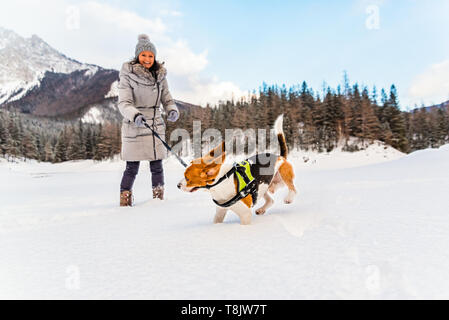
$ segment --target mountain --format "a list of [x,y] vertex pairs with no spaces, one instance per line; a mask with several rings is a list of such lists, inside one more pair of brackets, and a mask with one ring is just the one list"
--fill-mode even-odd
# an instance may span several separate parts
[[[66,56],[50,46],[37,35],[33,35],[29,38],[24,38],[10,30],[0,27],[0,108],[10,109],[38,116],[53,117],[60,117],[68,119],[82,119],[86,122],[97,123],[107,121],[116,121],[122,118],[117,109],[117,85],[119,77],[119,70],[105,69],[97,65],[82,63]],[[195,106],[176,100],[177,105],[184,111]]]
[[118,80],[118,71],[105,69],[95,65],[83,63],[70,58],[54,49],[38,36],[33,35],[29,38],[24,38],[12,31],[0,27],[0,107],[40,116],[62,116],[73,117],[90,105],[102,102],[110,91],[113,83]]
[[426,110],[431,111],[429,110],[436,109],[441,109],[448,108],[449,106],[449,100],[440,104],[435,105],[426,107]]

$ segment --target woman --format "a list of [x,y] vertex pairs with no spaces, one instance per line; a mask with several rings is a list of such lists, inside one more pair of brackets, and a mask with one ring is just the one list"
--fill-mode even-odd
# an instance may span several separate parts
[[122,126],[122,147],[121,154],[122,160],[127,161],[120,187],[120,206],[133,206],[132,187],[139,168],[140,161],[149,159],[152,178],[153,198],[163,199],[164,193],[164,180],[162,160],[167,157],[167,151],[161,141],[153,135],[151,131],[144,124],[145,122],[165,140],[165,124],[159,107],[161,102],[165,109],[168,121],[175,122],[179,117],[179,112],[169,91],[166,76],[167,72],[163,65],[156,60],[156,48],[147,35],[139,35],[135,51],[135,57],[130,61],[123,64],[120,74],[118,107],[124,118]]

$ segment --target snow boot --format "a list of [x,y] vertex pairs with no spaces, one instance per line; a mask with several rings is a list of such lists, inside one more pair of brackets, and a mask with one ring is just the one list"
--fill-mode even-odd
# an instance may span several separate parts
[[120,192],[120,205],[121,207],[130,206],[130,207],[133,206],[133,199],[132,192],[130,191],[125,191],[127,190]]
[[158,187],[153,187],[153,199],[158,199],[163,200],[164,194],[164,186],[156,186]]

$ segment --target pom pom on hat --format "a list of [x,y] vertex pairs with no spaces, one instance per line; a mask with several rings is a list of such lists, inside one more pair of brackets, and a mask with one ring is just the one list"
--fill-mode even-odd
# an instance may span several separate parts
[[145,34],[140,34],[138,37],[138,41],[145,40],[150,41],[149,36]]

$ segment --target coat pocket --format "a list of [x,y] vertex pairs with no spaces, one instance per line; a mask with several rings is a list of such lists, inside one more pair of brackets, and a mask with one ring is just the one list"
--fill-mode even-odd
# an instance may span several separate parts
[[138,130],[137,126],[133,123],[129,122],[123,122],[122,129],[122,134],[123,138],[130,139],[134,139],[136,138],[138,134]]
[[155,129],[158,133],[162,131],[163,132],[165,132],[166,126],[164,121],[162,117],[157,117],[153,120],[152,118],[148,117],[147,119],[147,123],[151,128]]

